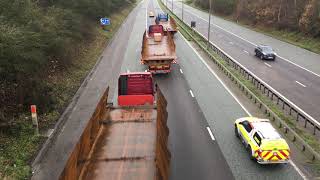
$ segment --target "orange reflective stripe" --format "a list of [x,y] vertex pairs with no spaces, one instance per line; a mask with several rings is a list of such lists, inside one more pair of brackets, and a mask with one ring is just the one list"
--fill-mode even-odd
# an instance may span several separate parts
[[273,154],[272,156],[267,159],[270,160],[275,156]]
[[269,156],[270,151],[269,151],[262,157],[265,158],[268,154]]
[[275,155],[279,160],[283,160],[282,159],[278,154],[277,152],[277,155]]
[[288,155],[286,154],[281,150],[278,151],[286,158],[288,158]]

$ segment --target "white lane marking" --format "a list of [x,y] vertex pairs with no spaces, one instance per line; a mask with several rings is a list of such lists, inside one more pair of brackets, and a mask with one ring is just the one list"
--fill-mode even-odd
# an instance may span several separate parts
[[[211,68],[202,58],[199,54],[185,38],[180,32],[179,33],[187,43],[194,51],[200,59],[206,66],[209,70],[220,82],[224,87],[233,97],[239,104],[249,116],[253,116],[250,113],[240,102],[226,86],[222,81],[214,72]],[[296,165],[291,159],[289,162],[294,168],[298,173],[304,180],[307,180],[306,176],[304,174]],[[299,110],[301,110],[300,107]],[[279,94],[277,91],[276,92]]]
[[194,96],[194,95],[192,91],[193,90],[189,90],[190,93],[193,98]]
[[224,83],[212,69],[205,61],[200,55],[185,38],[180,32],[179,33],[187,43],[193,50],[202,62],[207,68],[218,80],[229,93],[236,101],[249,116],[252,116],[250,112],[246,109],[238,99]]
[[215,141],[215,139],[211,130],[210,127],[206,127],[209,134],[212,140]]
[[[307,117],[314,123],[320,126],[320,123],[317,121],[310,115],[304,111],[299,107],[284,96],[276,90],[273,88],[268,84],[258,77],[256,75],[246,68],[240,63],[231,57],[231,56],[221,49],[215,44],[211,41],[210,42],[210,43],[217,47],[220,51],[227,55],[227,57],[231,59],[238,64],[244,69],[251,74],[258,80],[264,84],[271,90],[283,99],[289,103],[296,109],[306,116]],[[195,30],[198,34],[204,38],[206,38],[206,37],[202,35],[199,31],[195,29]]]
[[[179,32],[179,33],[187,43],[194,51],[200,59],[205,65],[209,70],[220,82],[224,87],[238,103],[246,113],[250,116],[253,116],[250,113],[241,103],[227,87],[223,82],[216,74],[211,68],[203,59],[199,54],[192,46],[189,42],[189,41],[186,40],[183,35]],[[294,162],[290,160],[289,162],[294,168],[303,179],[305,180],[307,179],[303,172],[298,168]]]
[[292,160],[289,160],[289,162],[300,175],[304,180],[307,180],[308,179],[304,174],[297,166]]
[[233,42],[229,42],[229,44],[233,45],[234,43]]
[[147,72],[147,70],[144,71]]
[[266,63],[264,63],[265,65],[271,68],[272,66],[270,64]]
[[[312,71],[297,64],[281,56],[277,55],[280,58],[304,70],[318,77],[320,77],[320,75]],[[233,35],[249,43],[254,46],[258,46],[254,43],[250,42],[250,41],[243,38],[242,37],[235,34],[227,30],[226,30],[219,26],[215,24],[211,24],[213,25],[220,29]],[[192,14],[205,21],[207,22],[209,21],[193,13],[188,10],[184,10],[187,11]]]
[[247,54],[249,54],[249,52],[245,50],[242,51],[245,52]]
[[129,71],[131,70],[127,69],[127,73],[131,72]]
[[298,81],[295,81],[296,83],[304,87],[305,87],[307,86],[303,84]]
[[182,68],[181,70],[180,68],[180,73],[183,74]]

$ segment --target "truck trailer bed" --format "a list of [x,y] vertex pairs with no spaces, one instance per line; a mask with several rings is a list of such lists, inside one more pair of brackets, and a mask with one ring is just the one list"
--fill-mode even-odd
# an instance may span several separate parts
[[156,109],[150,108],[128,108],[126,109],[115,109],[111,110],[108,119],[104,123],[101,131],[93,151],[84,179],[153,179],[156,175],[156,166],[154,162],[156,158],[156,123],[157,113]]
[[165,60],[170,62],[168,63],[170,63],[176,59],[175,44],[174,44],[172,36],[170,34],[163,36],[162,35],[162,40],[159,42],[155,41],[153,37],[145,35],[147,34],[145,33],[144,35],[142,49],[142,59],[141,59],[143,64],[152,63],[156,61],[162,60],[162,62]]
[[169,18],[169,20],[167,21],[161,21],[160,19],[159,24],[160,25],[162,25],[165,31],[169,32],[173,34],[177,32],[177,26],[175,20],[173,18]]
[[144,179],[167,180],[169,175],[170,158],[171,156],[167,146],[168,140],[169,130],[167,126],[167,113],[166,109],[167,103],[161,91],[157,88],[157,99],[156,104],[152,105],[136,106],[114,106],[111,104],[106,105],[108,94],[108,90],[97,106],[96,110],[79,139],[77,144],[70,155],[67,162],[56,162],[65,168],[58,178],[50,178],[50,169],[42,169],[44,177],[48,179],[73,180],[80,179],[94,179],[139,180]]

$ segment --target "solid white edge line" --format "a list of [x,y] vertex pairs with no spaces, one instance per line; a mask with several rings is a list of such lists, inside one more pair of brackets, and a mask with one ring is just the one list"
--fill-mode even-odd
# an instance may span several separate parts
[[182,68],[181,70],[180,68],[180,73],[183,74]]
[[215,141],[215,139],[211,130],[210,127],[206,127],[209,134],[212,140]]
[[[318,77],[320,77],[320,75],[312,71],[297,64],[281,56],[277,55],[277,57],[278,57],[302,69]],[[212,24],[210,25],[213,25],[222,30],[228,33],[233,35],[234,36],[247,42],[254,46],[258,46],[257,45],[251,42],[250,41],[243,38],[227,30],[226,30],[219,26],[215,24],[210,23]],[[188,10],[184,10],[187,11],[192,14],[205,21],[207,22],[209,21],[199,16]]]
[[[250,113],[241,103],[234,95],[226,86],[222,81],[214,72],[211,68],[202,58],[198,53],[192,46],[184,37],[180,32],[179,33],[184,39],[187,43],[194,51],[198,56],[202,62],[206,65],[209,70],[216,77],[225,88],[233,97],[243,109],[249,116],[253,116]],[[298,168],[294,162],[290,160],[289,162],[294,168],[302,178],[306,180],[307,179],[303,172]]]
[[308,179],[304,174],[299,168],[300,167],[296,167],[298,166],[291,160],[289,160],[289,162],[298,173],[304,180],[307,180]]
[[[258,77],[253,73],[242,65],[242,64],[237,61],[224,51],[221,49],[215,44],[211,41],[209,42],[212,44],[218,49],[222,52],[229,58],[233,60],[235,62],[241,67],[248,72],[255,78],[264,84],[271,90],[276,94],[289,103],[296,109],[299,111],[313,122],[313,123],[318,125],[319,127],[320,125],[320,123],[317,121],[310,115],[304,111],[299,107],[284,96],[273,88],[268,84]],[[195,29],[195,30],[198,34],[204,38],[205,38],[199,31]]]
[[212,69],[204,60],[200,55],[192,46],[185,38],[179,31],[180,37],[181,35],[186,42],[193,50],[199,58],[207,68],[218,80],[229,93],[236,101],[249,116],[252,116],[250,112],[246,109],[238,99],[224,83]]
[[[211,68],[203,59],[199,54],[192,46],[184,37],[180,32],[179,33],[187,43],[194,51],[200,59],[205,65],[209,70],[220,82],[224,87],[232,96],[242,108],[249,116],[253,116],[250,113],[241,103],[228,88],[223,82],[215,73]],[[303,172],[298,168],[294,162],[290,160],[289,162],[294,168],[303,179],[305,180],[307,179]]]
[[189,90],[190,93],[193,98],[194,96],[194,95],[192,91],[193,90]]
[[[185,38],[180,32],[179,33],[187,43],[194,51],[200,59],[206,66],[213,75],[214,73],[214,75],[220,82],[224,87],[233,97],[239,104],[249,116],[252,116],[249,112],[240,102],[226,86],[222,81],[214,72],[211,68],[202,58],[199,54]],[[303,179],[306,180],[307,178],[304,174],[296,165],[291,159],[289,162],[294,168]]]
[[265,65],[271,68],[272,66],[269,64],[265,62],[264,63]]
[[303,84],[298,81],[295,81],[295,82],[303,87],[305,87],[307,86]]

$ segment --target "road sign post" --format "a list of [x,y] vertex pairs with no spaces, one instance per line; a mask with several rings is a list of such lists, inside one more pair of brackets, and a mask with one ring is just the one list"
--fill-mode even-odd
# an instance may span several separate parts
[[31,114],[33,127],[35,128],[36,135],[39,135],[39,128],[37,114],[36,105],[31,105]]
[[108,30],[106,29],[105,28],[105,27],[111,25],[111,22],[109,18],[100,18],[100,24],[104,30]]

